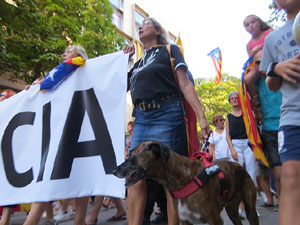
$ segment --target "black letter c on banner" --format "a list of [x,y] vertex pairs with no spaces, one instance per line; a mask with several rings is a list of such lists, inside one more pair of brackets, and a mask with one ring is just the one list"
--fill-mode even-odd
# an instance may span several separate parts
[[31,168],[27,171],[23,173],[18,173],[15,168],[14,163],[12,150],[12,143],[13,133],[16,129],[18,127],[24,125],[33,125],[35,114],[34,112],[23,112],[15,115],[11,120],[5,130],[2,140],[1,146],[2,150],[2,154],[5,172],[8,180],[11,185],[15,187],[24,187],[31,183],[33,179],[33,175],[32,168]]

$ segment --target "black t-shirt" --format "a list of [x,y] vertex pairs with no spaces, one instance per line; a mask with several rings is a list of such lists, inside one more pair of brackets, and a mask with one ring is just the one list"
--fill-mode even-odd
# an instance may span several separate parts
[[228,114],[229,129],[229,133],[232,140],[235,139],[247,139],[247,135],[245,126],[242,115],[238,117],[235,116],[231,114]]
[[[147,100],[154,99],[165,96],[171,94],[178,93],[178,90],[173,73],[170,61],[170,57],[166,46],[161,45],[155,46],[148,50],[144,52],[143,56],[140,60],[136,62],[134,66],[130,71],[128,75],[129,83],[134,104],[135,103],[141,100]],[[187,71],[187,66],[181,53],[177,45],[171,45],[171,54],[175,59],[175,71],[179,66],[184,66]]]

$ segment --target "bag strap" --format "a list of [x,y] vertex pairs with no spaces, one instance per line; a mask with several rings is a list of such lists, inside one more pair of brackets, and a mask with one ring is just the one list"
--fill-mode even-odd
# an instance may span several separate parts
[[177,76],[175,70],[175,59],[176,58],[172,57],[171,50],[171,45],[169,44],[167,44],[166,47],[169,54],[171,66],[175,80],[177,87],[178,91],[181,101],[181,106],[183,111],[184,117],[186,116],[185,105],[185,101],[184,97],[183,97],[179,87],[179,84]]
[[178,81],[177,76],[175,70],[175,59],[176,58],[172,57],[171,50],[171,45],[169,44],[167,44],[166,47],[168,51],[170,59],[171,67],[172,67],[173,75],[174,75],[177,86],[179,89],[178,85]]

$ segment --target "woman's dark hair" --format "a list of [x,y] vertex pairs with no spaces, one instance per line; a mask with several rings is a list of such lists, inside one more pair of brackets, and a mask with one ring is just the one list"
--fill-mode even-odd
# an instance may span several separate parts
[[162,32],[158,35],[157,36],[157,44],[165,45],[169,43],[168,38],[167,32],[166,31],[161,25],[158,21],[153,18],[149,17],[151,18],[147,18],[143,21],[147,20],[151,20],[156,30],[160,31]]

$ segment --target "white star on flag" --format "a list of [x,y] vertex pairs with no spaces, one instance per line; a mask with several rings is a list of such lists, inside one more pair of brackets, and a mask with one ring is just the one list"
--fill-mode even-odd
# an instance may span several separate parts
[[50,77],[53,82],[54,80],[54,75],[56,71],[58,71],[55,67],[54,69],[50,71],[48,77],[46,78],[49,78]]

